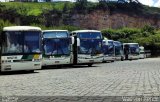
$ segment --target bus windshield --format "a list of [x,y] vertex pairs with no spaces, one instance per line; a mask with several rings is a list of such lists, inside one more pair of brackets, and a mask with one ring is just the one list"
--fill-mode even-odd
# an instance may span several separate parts
[[79,38],[82,39],[102,39],[101,33],[99,32],[81,32],[83,33],[78,33]]
[[40,41],[40,36],[41,32],[39,31],[8,31],[6,32],[5,32],[1,35],[3,36],[2,47],[2,54],[14,54],[29,53],[39,53],[41,52]]
[[68,37],[68,32],[66,31],[54,31],[50,32],[43,32],[43,37],[46,38],[64,38]]
[[80,47],[79,48],[78,53],[81,54],[91,54],[96,55],[97,54],[101,54],[102,50],[101,52],[102,48],[101,50],[102,46],[102,40],[98,39],[81,39]]
[[122,44],[118,42],[114,42],[115,48],[115,55],[119,55],[123,54]]
[[70,39],[61,39],[63,38],[59,39],[55,38],[56,39],[44,39],[44,49],[45,55],[69,55],[70,53],[70,45],[69,47],[70,43]]
[[108,45],[103,45],[103,51],[104,55],[109,55],[109,56],[114,54],[114,48],[113,41],[108,41]]
[[130,53],[133,54],[139,54],[139,45],[137,44],[131,44],[129,45],[130,51]]
[[113,41],[108,41],[108,53],[109,55],[113,55],[114,53],[114,46]]

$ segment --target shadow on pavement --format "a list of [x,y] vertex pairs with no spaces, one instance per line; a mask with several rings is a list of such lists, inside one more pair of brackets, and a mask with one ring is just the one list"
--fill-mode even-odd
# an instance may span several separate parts
[[57,69],[66,69],[79,68],[90,68],[99,67],[96,65],[94,65],[90,67],[87,66],[89,65],[58,65],[56,66],[44,66],[43,65],[42,70],[47,70],[52,69],[50,70]]
[[5,75],[16,75],[29,74],[35,74],[40,72],[28,71],[11,71],[9,72],[0,72],[0,76]]

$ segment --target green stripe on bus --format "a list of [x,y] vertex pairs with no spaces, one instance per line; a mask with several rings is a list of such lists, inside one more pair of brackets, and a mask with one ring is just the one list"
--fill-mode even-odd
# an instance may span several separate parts
[[33,55],[24,55],[23,54],[22,59],[33,59]]

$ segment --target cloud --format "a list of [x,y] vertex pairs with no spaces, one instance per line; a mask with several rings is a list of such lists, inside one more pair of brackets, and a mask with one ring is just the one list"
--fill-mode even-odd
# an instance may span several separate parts
[[153,6],[158,7],[160,7],[160,0],[159,0],[156,2],[155,3]]
[[145,5],[153,6],[154,4],[154,0],[140,0],[138,1]]

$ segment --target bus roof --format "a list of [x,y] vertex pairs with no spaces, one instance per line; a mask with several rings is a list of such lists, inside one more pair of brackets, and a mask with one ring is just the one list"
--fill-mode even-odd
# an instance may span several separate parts
[[68,30],[44,30],[41,32],[68,32]]
[[123,43],[123,45],[130,44],[139,44],[137,43]]
[[113,40],[106,40],[109,41],[115,41]]
[[122,43],[119,41],[115,41],[113,42]]
[[108,42],[113,42],[113,40],[105,39],[103,39],[103,41]]
[[41,31],[41,28],[32,26],[11,26],[9,27],[5,27],[4,26],[3,31]]
[[72,33],[77,33],[90,32],[100,32],[102,31],[94,30],[75,30],[77,31],[72,31]]

